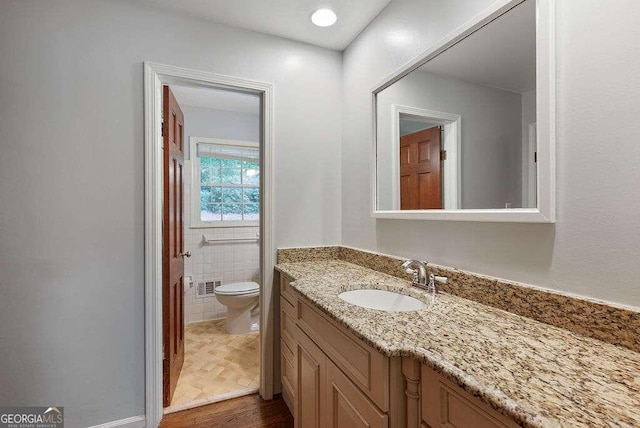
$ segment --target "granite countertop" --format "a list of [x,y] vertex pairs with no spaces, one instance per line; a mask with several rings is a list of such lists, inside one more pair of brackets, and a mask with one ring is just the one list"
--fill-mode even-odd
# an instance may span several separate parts
[[[292,287],[326,313],[383,354],[389,356],[406,356],[418,359],[506,415],[527,426],[640,426],[640,354],[624,348],[579,335],[566,330],[441,292],[436,297],[412,287],[407,281],[343,261],[325,260],[277,264],[276,269],[293,279]],[[341,291],[360,288],[371,288],[393,290],[416,297],[428,304],[427,309],[411,312],[389,312],[367,309],[348,304],[337,296]]]

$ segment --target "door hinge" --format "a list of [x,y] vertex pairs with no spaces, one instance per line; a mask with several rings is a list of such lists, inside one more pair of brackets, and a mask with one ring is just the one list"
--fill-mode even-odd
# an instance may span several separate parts
[[168,359],[164,358],[163,361],[163,373],[166,374],[169,372],[169,363]]
[[444,161],[445,160],[447,159],[447,151],[445,150],[441,150],[440,155],[440,160]]
[[161,130],[161,136],[164,137],[165,135],[165,123],[162,123]]
[[537,152],[538,151],[534,152],[534,163],[537,163]]

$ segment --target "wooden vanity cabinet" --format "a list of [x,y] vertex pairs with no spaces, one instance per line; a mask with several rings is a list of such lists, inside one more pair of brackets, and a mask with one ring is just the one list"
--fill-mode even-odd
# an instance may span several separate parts
[[294,417],[296,427],[337,428],[369,427],[374,428],[405,427],[404,392],[404,379],[402,375],[400,358],[385,357],[327,316],[290,288],[288,278],[281,274],[281,366],[283,396]]
[[289,279],[281,273],[281,370],[283,396],[294,417],[296,428],[353,428],[357,427],[386,428],[408,427],[413,428],[511,428],[519,425],[429,367],[412,358],[386,357],[357,337],[291,288]]

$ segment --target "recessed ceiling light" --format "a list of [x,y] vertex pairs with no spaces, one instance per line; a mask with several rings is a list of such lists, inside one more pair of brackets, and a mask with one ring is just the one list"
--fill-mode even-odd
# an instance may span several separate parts
[[324,9],[319,9],[314,12],[311,16],[311,20],[314,25],[321,27],[328,27],[334,24],[337,20],[337,16],[333,10],[322,8]]

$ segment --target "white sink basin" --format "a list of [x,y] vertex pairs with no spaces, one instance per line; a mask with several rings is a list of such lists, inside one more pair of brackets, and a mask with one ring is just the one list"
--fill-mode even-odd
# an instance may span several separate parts
[[360,289],[358,290],[345,291],[339,294],[338,297],[351,304],[365,308],[386,311],[395,311],[399,312],[410,311],[415,311],[424,309],[427,305],[421,301],[412,297],[391,291],[371,289]]

